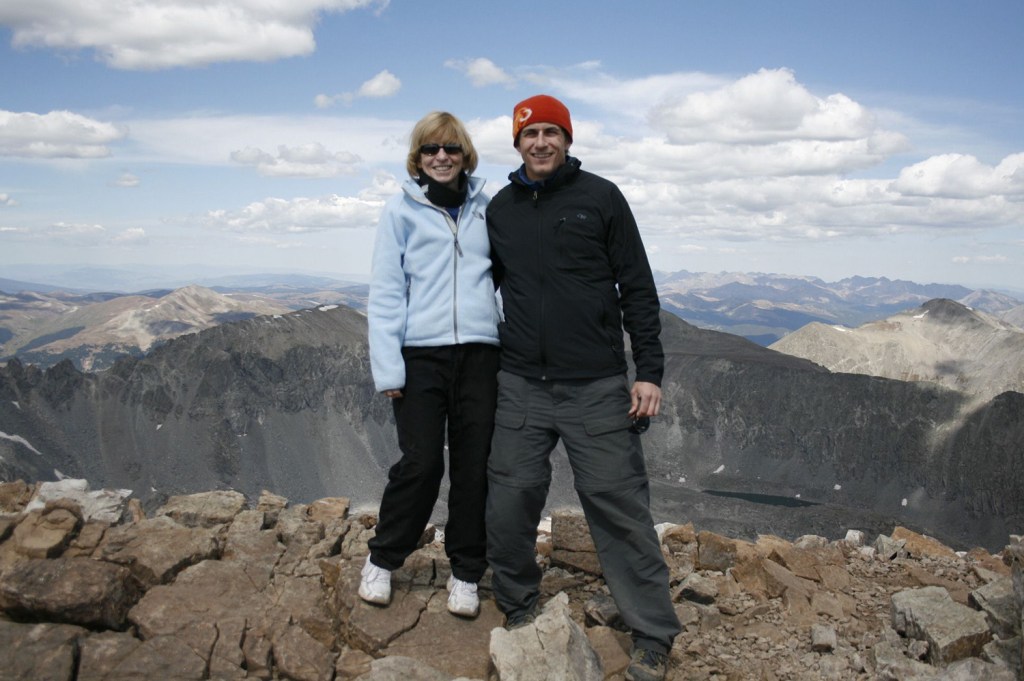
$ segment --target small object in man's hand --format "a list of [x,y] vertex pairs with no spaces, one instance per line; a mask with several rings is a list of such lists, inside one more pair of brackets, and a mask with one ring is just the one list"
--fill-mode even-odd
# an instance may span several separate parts
[[650,418],[645,416],[634,419],[629,429],[631,433],[642,434],[648,430],[650,426]]

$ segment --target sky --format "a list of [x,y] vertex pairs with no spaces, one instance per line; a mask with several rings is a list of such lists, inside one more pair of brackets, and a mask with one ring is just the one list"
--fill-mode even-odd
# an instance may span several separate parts
[[570,152],[589,170],[617,182],[633,208],[653,268],[665,272],[756,272],[818,277],[830,282],[856,275],[1024,292],[1024,0],[874,0],[760,0],[566,1],[530,5],[449,0],[30,0],[0,0],[0,278],[22,278],[44,266],[137,267],[202,274],[284,272],[366,280],[374,232],[385,199],[400,189],[411,126],[428,111],[448,110],[465,122],[482,159],[476,173],[494,195],[521,161],[511,142],[511,112],[517,101],[542,92],[560,98],[571,111],[575,137]]

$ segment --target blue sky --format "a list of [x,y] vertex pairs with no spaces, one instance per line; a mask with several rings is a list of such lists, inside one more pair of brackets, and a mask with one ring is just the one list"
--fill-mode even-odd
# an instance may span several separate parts
[[145,266],[156,272],[292,272],[366,278],[378,211],[403,178],[408,131],[423,113],[449,109],[467,123],[483,160],[478,170],[493,195],[520,160],[511,143],[511,109],[518,100],[542,92],[561,98],[571,109],[576,136],[571,151],[590,170],[616,181],[630,200],[656,270],[761,272],[816,276],[830,281],[858,275],[1024,291],[1024,1],[998,0],[975,3],[940,1],[634,2],[599,0],[526,6],[510,3],[343,0],[96,0],[0,0],[0,277],[22,278],[42,265]]

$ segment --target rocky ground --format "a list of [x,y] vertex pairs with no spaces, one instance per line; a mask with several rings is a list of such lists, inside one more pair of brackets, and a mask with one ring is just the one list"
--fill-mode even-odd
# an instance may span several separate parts
[[[82,486],[55,488],[0,482],[0,680],[257,679],[401,681],[497,681],[622,679],[630,645],[604,583],[583,518],[572,512],[556,513],[540,531],[537,557],[544,567],[544,612],[533,625],[507,633],[484,580],[481,615],[473,621],[448,614],[444,586],[450,571],[440,534],[428,529],[423,546],[394,577],[394,600],[388,608],[369,606],[354,595],[375,521],[373,514],[350,512],[347,499],[333,498],[297,505],[266,491],[256,501],[224,490],[174,498],[146,518],[139,504],[112,491],[90,492]],[[669,680],[951,679],[1020,679],[1024,547],[1016,536],[996,555],[980,549],[959,553],[930,538],[898,526],[888,535],[869,537],[854,529],[838,542],[810,535],[791,541],[766,534],[748,542],[687,524],[660,524],[664,554],[670,567],[672,596],[684,628],[671,653]]]

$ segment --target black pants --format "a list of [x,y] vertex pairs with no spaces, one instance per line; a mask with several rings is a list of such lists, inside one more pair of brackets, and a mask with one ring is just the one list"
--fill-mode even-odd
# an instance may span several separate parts
[[487,490],[487,463],[494,426],[499,349],[482,343],[425,348],[407,347],[402,350],[407,370],[403,397],[392,400],[402,458],[389,470],[389,481],[383,494],[376,534],[369,542],[372,563],[389,570],[397,570],[414,550],[432,514],[445,469],[444,448],[447,437],[450,487],[445,535],[445,547],[455,577],[464,581],[478,582],[486,570],[486,537],[484,519]]

